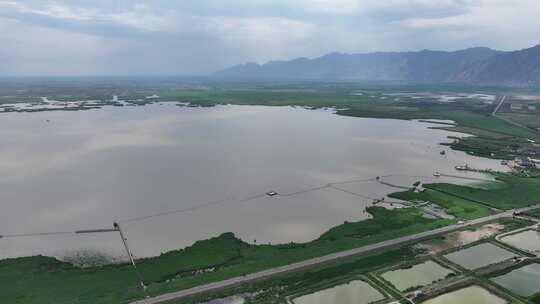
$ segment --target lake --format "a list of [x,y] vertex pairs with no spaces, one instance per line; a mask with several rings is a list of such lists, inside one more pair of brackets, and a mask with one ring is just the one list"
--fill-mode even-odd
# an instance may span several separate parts
[[[466,163],[474,167],[503,169],[497,161],[473,157],[461,152],[451,151],[439,144],[455,133],[431,129],[429,123],[383,119],[368,119],[338,116],[327,110],[309,110],[291,107],[221,106],[209,108],[192,108],[169,103],[134,107],[113,107],[84,111],[52,111],[33,113],[4,113],[0,122],[1,147],[0,152],[0,234],[109,228],[115,220],[123,220],[179,209],[185,210],[168,216],[122,223],[136,256],[151,256],[229,231],[249,242],[268,243],[305,242],[315,238],[328,229],[344,222],[366,219],[365,208],[372,200],[401,189],[375,182],[376,175],[395,185],[409,186],[417,180],[471,183],[464,179],[431,177],[435,171],[456,174],[454,166]],[[97,251],[112,256],[123,255],[120,239],[116,233],[91,235],[15,238],[0,239],[0,258],[40,254],[69,257],[83,249],[87,252]],[[349,181],[336,188],[302,191],[338,181]],[[273,197],[264,194],[273,190],[284,195]],[[459,175],[480,176],[459,171]]]

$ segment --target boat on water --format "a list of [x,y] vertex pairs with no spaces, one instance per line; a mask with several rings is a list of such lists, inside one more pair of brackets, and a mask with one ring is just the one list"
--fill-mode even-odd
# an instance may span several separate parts
[[278,193],[274,191],[270,191],[266,193],[267,196],[272,197],[277,196],[278,194]]

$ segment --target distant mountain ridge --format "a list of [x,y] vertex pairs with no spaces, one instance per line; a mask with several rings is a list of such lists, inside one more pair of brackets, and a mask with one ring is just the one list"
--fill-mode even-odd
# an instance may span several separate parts
[[213,75],[217,77],[244,79],[301,80],[355,80],[433,82],[453,82],[495,84],[526,85],[540,85],[540,45],[535,47],[518,51],[508,52],[499,51],[484,47],[471,48],[454,52],[425,50],[416,52],[383,52],[352,54],[332,53],[313,59],[299,58],[288,61],[271,61],[262,65],[251,63],[234,66],[218,72]]

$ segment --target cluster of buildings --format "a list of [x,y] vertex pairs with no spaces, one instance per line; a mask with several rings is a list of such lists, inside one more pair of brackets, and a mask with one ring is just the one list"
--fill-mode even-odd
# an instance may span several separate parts
[[510,110],[513,111],[523,111],[521,110],[536,111],[537,109],[537,105],[535,104],[527,104],[517,103],[514,103],[510,104]]
[[514,162],[515,166],[522,168],[537,168],[537,164],[540,163],[540,160],[536,159],[533,159],[529,157],[518,157],[514,159]]

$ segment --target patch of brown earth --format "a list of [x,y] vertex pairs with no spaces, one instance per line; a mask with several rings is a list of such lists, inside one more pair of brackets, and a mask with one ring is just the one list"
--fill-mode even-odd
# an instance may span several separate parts
[[502,231],[505,228],[503,224],[491,223],[482,226],[474,230],[466,230],[453,232],[428,241],[417,244],[416,247],[422,249],[427,250],[429,254],[436,254],[457,247],[462,246],[482,240],[493,236]]

